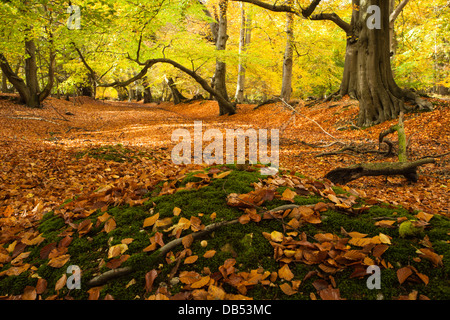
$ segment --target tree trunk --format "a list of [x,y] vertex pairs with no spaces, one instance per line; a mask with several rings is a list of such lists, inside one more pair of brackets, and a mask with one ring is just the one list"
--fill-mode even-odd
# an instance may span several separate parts
[[250,42],[251,30],[251,19],[249,15],[246,15],[244,7],[244,3],[240,2],[241,10],[241,24],[239,46],[239,53],[240,57],[239,58],[238,75],[237,86],[235,96],[236,103],[243,103],[244,98],[245,80],[245,68],[243,59],[241,55],[245,53],[246,47]]
[[7,93],[8,92],[7,79],[7,78],[4,72],[2,72],[2,87],[1,91],[4,93]]
[[152,92],[151,94],[151,89],[147,80],[147,79],[146,75],[143,80],[144,92],[144,104],[148,103],[152,103],[153,101]]
[[170,78],[166,78],[167,85],[168,85],[171,91],[174,102],[175,105],[180,103],[185,100],[187,100],[187,98],[183,96],[179,90],[178,90],[174,81],[170,76]]
[[[282,83],[282,87],[280,97],[288,103],[290,99],[292,92],[292,86],[293,64],[293,34],[294,14],[289,12],[290,13],[286,13],[287,18],[286,27],[286,45],[283,63]],[[292,5],[292,0],[288,0],[288,5]]]
[[[360,103],[358,126],[369,126],[396,118],[401,111],[405,110],[404,103],[405,92],[396,85],[393,76],[390,61],[390,43],[389,16],[390,6],[389,1],[373,0],[354,0],[353,4],[357,6],[360,10],[353,10],[351,25],[351,33],[348,37],[343,78],[340,89],[340,96],[347,94],[358,99]],[[381,23],[381,28],[368,28],[368,19],[371,18],[369,9],[370,5],[377,5],[380,9],[380,15],[372,17]]]
[[54,73],[56,61],[56,56],[52,49],[50,49],[50,54],[48,76],[48,81],[46,86],[40,93],[38,82],[36,56],[36,47],[33,40],[27,40],[25,43],[25,50],[27,57],[25,60],[25,81],[17,75],[17,73],[12,70],[4,55],[0,53],[0,67],[3,73],[8,79],[8,80],[19,93],[21,102],[32,108],[37,108],[41,106],[41,102],[50,94],[54,81]]
[[[225,50],[228,37],[227,32],[227,12],[228,0],[220,0],[219,5],[220,10],[219,19],[219,26],[217,35],[216,50]],[[220,59],[217,59],[216,64],[216,68],[214,78],[214,88],[225,100],[229,101],[226,85],[226,63],[221,61]],[[219,102],[220,115],[223,115],[227,113],[223,108]]]

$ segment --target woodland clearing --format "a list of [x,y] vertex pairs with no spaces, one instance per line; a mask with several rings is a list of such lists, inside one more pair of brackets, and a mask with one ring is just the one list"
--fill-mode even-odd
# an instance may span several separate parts
[[[316,157],[321,153],[339,149],[339,144],[322,149],[311,145],[327,146],[337,141],[365,145],[369,150],[378,148],[378,134],[394,124],[394,120],[367,128],[357,128],[350,119],[357,119],[358,103],[348,98],[309,106],[301,100],[296,106],[297,116],[280,102],[259,107],[243,104],[238,106],[236,115],[217,117],[217,102],[204,100],[175,105],[169,102],[145,104],[133,102],[100,101],[82,97],[69,101],[47,98],[42,109],[31,109],[13,102],[15,95],[3,94],[0,101],[0,295],[5,299],[375,299],[446,299],[450,297],[449,272],[450,258],[449,227],[449,201],[450,165],[448,156],[437,158],[436,163],[420,166],[418,183],[406,182],[404,177],[364,177],[342,186],[335,186],[323,178],[331,169],[360,162],[387,160],[383,155],[346,153]],[[280,129],[280,172],[274,177],[261,177],[252,167],[242,170],[234,166],[174,165],[169,154],[175,144],[170,138],[173,130],[180,128],[192,129],[195,120],[202,120],[204,128],[231,129]],[[450,125],[448,101],[432,99],[433,112],[412,113],[405,115],[405,131],[409,138],[408,157],[414,159],[447,153],[449,149]],[[366,289],[366,267],[375,264],[382,268],[382,291]],[[82,271],[81,290],[67,290],[68,265],[78,265]],[[113,269],[131,271],[95,286],[88,287],[88,281]],[[204,235],[200,241],[191,236],[212,224],[233,219],[238,222]],[[173,239],[182,239],[182,243],[154,261],[156,254]],[[414,232],[399,231],[403,222],[413,223]],[[268,210],[290,204],[298,205],[275,213]],[[317,122],[330,136],[310,120]]]

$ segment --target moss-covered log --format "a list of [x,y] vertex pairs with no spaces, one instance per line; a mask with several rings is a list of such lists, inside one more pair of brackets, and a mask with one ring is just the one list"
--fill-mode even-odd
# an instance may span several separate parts
[[432,157],[410,162],[393,162],[371,163],[364,163],[358,164],[344,168],[338,168],[331,171],[325,177],[336,184],[344,184],[364,176],[397,175],[402,175],[410,181],[417,182],[418,178],[417,171],[417,167],[426,164],[436,162]]

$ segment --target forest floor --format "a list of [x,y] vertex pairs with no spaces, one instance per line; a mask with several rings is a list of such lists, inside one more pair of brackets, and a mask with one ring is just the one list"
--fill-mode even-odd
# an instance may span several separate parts
[[[384,292],[385,298],[420,298],[449,299],[448,266],[449,238],[447,218],[449,218],[450,156],[436,157],[436,163],[424,165],[418,169],[419,179],[417,183],[407,182],[403,176],[364,177],[338,188],[327,182],[314,182],[333,169],[361,162],[382,161],[396,161],[396,157],[386,158],[380,154],[350,152],[318,157],[320,153],[341,149],[339,143],[325,148],[310,145],[329,145],[339,140],[346,144],[363,144],[366,149],[378,150],[378,134],[394,124],[396,120],[363,129],[353,127],[358,111],[358,102],[346,99],[307,107],[303,101],[295,106],[298,113],[294,116],[291,110],[280,103],[263,106],[255,109],[255,105],[239,105],[237,115],[219,117],[217,104],[209,100],[177,105],[171,103],[147,104],[132,102],[95,101],[84,97],[69,101],[48,98],[41,109],[30,109],[13,102],[14,95],[1,95],[0,101],[0,283],[3,287],[0,293],[5,298],[53,298],[75,296],[73,290],[68,292],[61,284],[66,282],[62,270],[57,277],[48,275],[43,265],[58,269],[75,260],[73,248],[76,242],[74,232],[96,243],[93,232],[111,235],[119,229],[121,213],[113,216],[114,209],[127,204],[130,208],[144,207],[146,214],[141,216],[145,228],[154,227],[146,240],[145,253],[164,246],[168,239],[154,224],[163,223],[164,196],[172,196],[170,212],[178,218],[172,221],[172,236],[179,237],[184,230],[198,231],[215,218],[212,208],[205,221],[203,215],[191,216],[187,227],[180,226],[179,213],[191,210],[175,205],[180,189],[206,187],[225,190],[224,183],[220,188],[213,182],[219,179],[236,179],[236,186],[229,188],[239,194],[251,194],[251,190],[238,183],[240,172],[233,167],[210,168],[205,165],[175,166],[171,159],[171,151],[177,143],[171,141],[172,131],[183,128],[193,132],[194,121],[202,121],[204,131],[215,127],[225,133],[225,129],[280,129],[280,180],[260,177],[253,170],[241,179],[254,187],[257,181],[269,189],[276,186],[277,199],[301,205],[315,205],[312,211],[318,214],[338,207],[355,214],[355,198],[361,198],[368,207],[360,211],[376,205],[380,212],[370,211],[373,224],[383,227],[377,239],[354,234],[365,230],[340,229],[341,235],[350,235],[350,239],[373,239],[365,243],[377,248],[377,253],[370,256],[362,250],[348,250],[346,267],[360,258],[368,265],[375,260],[388,269],[394,269],[399,286],[407,281],[431,287],[445,276],[444,288],[422,291],[416,287],[402,288],[389,294]],[[188,267],[198,255],[185,243],[182,255],[174,256],[171,270],[147,270],[140,281],[145,282],[145,291],[132,295],[148,298],[232,298],[253,297],[285,299],[279,293],[292,298],[365,298],[342,290],[332,275],[342,269],[334,262],[316,261],[320,268],[298,276],[289,269],[290,262],[303,260],[294,254],[310,234],[287,234],[284,222],[269,230],[261,231],[276,252],[272,258],[283,266],[278,270],[249,269],[247,274],[237,272],[235,250],[221,248],[224,260],[207,270],[180,270],[181,257]],[[431,112],[406,114],[405,119],[406,135],[409,139],[408,160],[449,152],[450,133],[450,102],[431,99],[436,108]],[[432,235],[422,233],[407,261],[419,263],[421,256],[434,268],[445,266],[445,270],[428,276],[418,268],[402,262],[397,265],[379,258],[391,242],[383,236],[393,237],[392,230],[408,219],[422,221],[422,227],[429,228],[430,219],[445,229],[438,232],[442,244],[435,245]],[[96,271],[82,273],[94,277],[107,268],[116,269],[131,256],[134,235],[125,238],[122,234],[121,242],[109,239],[108,257],[97,261]],[[131,298],[124,293],[103,290],[96,287],[75,298]],[[228,190],[224,204],[242,210],[241,226],[255,223],[255,212],[230,200]],[[316,252],[328,251],[330,259],[335,258],[325,246],[330,231],[324,227],[316,234]],[[155,284],[165,271],[169,281],[176,277],[185,287],[173,283],[176,293]],[[24,281],[22,286],[12,286],[12,279],[25,275],[33,282]],[[257,286],[275,287],[279,290],[265,289],[265,296],[250,290]],[[321,198],[305,204],[301,202],[302,189],[306,195]],[[204,255],[212,257],[219,248],[208,248]],[[299,284],[310,279],[314,292]],[[350,278],[364,278],[354,267]],[[137,286],[135,278],[129,276],[127,287]],[[264,200],[273,201],[273,194],[264,194]],[[146,202],[150,193],[153,200],[153,208]],[[290,243],[292,236],[298,236],[300,241]],[[424,245],[418,257],[413,251]],[[57,216],[63,219],[62,226],[55,222]],[[264,201],[251,203],[259,209]],[[295,195],[285,192],[287,187],[295,191]],[[292,213],[289,209],[277,222]],[[198,174],[198,170],[207,170],[206,175]],[[313,225],[319,223],[310,217],[309,222]],[[324,211],[318,203],[327,203]],[[315,264],[310,258],[305,265]],[[285,250],[277,256],[277,248]],[[217,215],[224,208],[216,207]]]

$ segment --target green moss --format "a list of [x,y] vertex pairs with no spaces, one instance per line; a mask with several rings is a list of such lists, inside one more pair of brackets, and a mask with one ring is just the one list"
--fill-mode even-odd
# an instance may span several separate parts
[[0,281],[0,295],[18,295],[23,293],[26,286],[36,286],[37,280],[30,277],[30,273],[27,271],[17,276],[12,276],[6,277]]
[[74,156],[79,159],[86,155],[96,159],[100,159],[108,161],[123,162],[128,161],[126,162],[131,162],[135,157],[130,149],[125,148],[120,144],[114,145],[116,146],[109,145],[88,149],[84,151],[79,152]]

